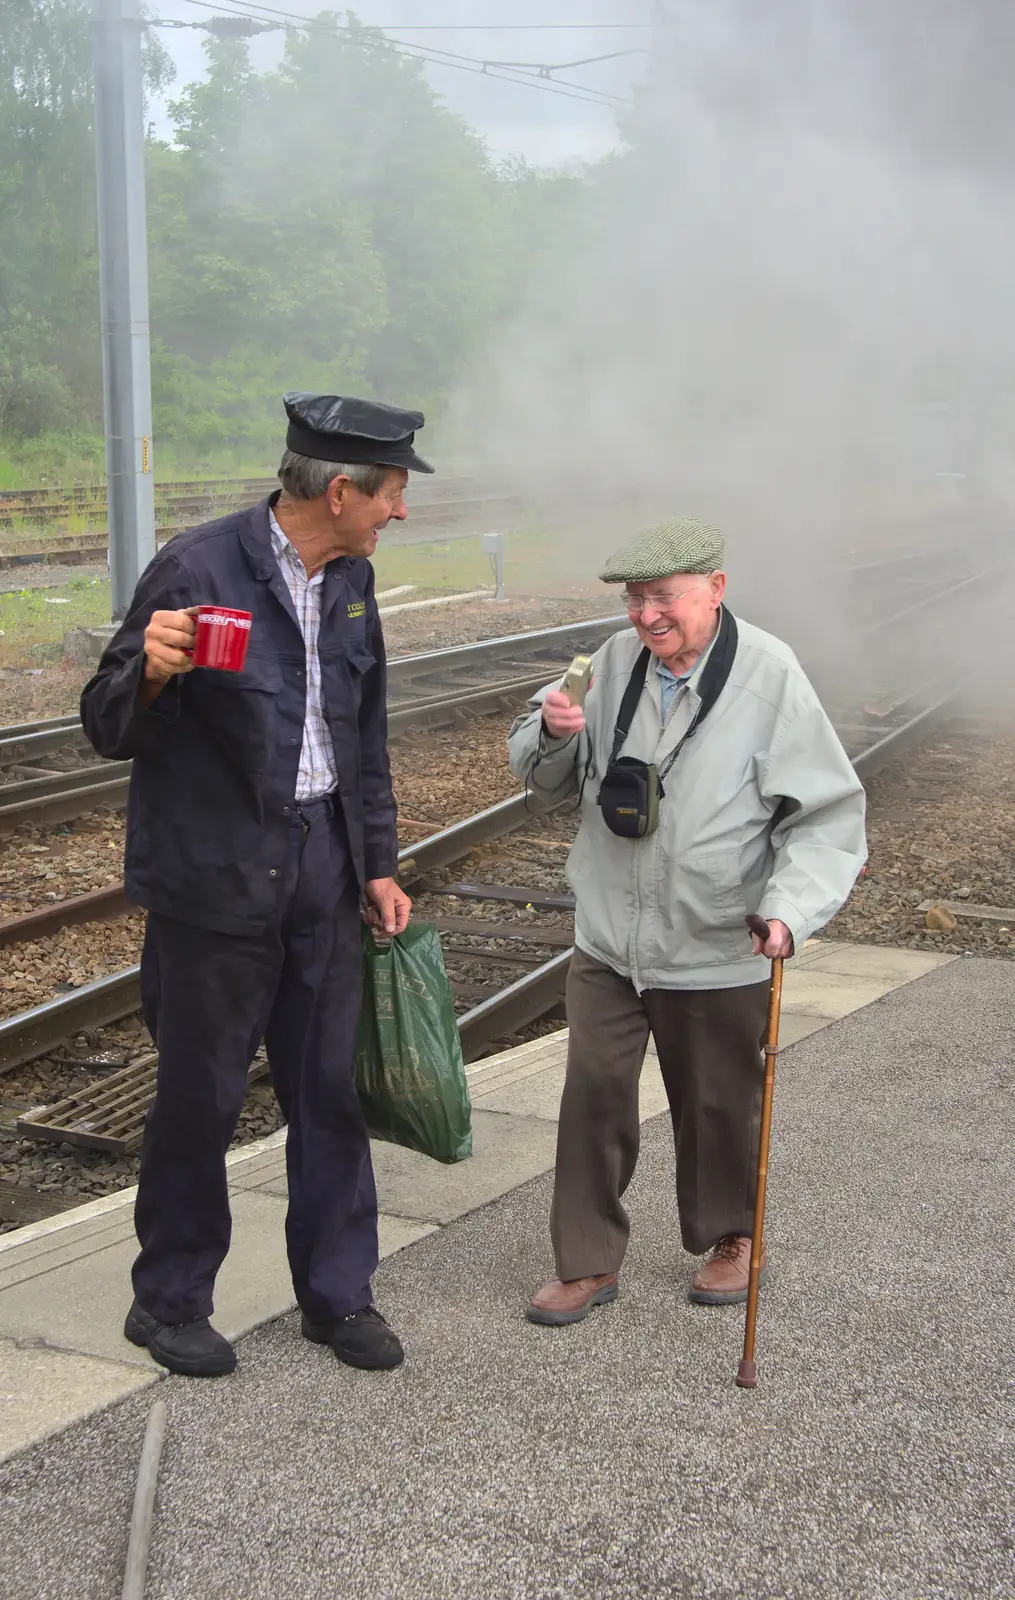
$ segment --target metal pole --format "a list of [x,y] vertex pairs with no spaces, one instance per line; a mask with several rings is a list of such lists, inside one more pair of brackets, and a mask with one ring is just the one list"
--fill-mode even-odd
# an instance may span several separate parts
[[495,600],[503,602],[507,599],[504,590],[504,564],[505,534],[488,532],[482,535],[482,548],[490,557],[493,564],[495,576]]
[[100,290],[112,619],[124,617],[139,577],[155,554],[155,532],[146,227],[141,46],[142,22],[138,0],[92,0],[94,95]]

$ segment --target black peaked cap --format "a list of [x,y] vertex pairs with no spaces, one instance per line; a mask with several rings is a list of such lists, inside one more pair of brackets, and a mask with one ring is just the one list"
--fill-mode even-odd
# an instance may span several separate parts
[[289,449],[303,456],[340,463],[401,467],[411,471],[433,473],[435,469],[412,449],[415,431],[424,426],[423,413],[358,398],[291,391],[282,398],[289,421],[286,442]]

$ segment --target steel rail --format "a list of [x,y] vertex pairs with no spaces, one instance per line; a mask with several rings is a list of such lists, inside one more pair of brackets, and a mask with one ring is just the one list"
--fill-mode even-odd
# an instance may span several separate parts
[[22,803],[30,804],[35,801],[97,787],[101,788],[114,779],[129,776],[130,762],[95,761],[90,765],[64,772],[52,772],[43,776],[23,778],[13,783],[0,785],[0,802],[14,801],[18,809]]
[[[235,498],[240,495],[252,494],[260,497],[274,491],[280,485],[277,476],[266,475],[254,477],[195,480],[165,480],[155,485],[156,504],[175,499],[198,500]],[[82,504],[105,507],[107,502],[105,484],[97,482],[92,485],[77,485],[62,489],[39,487],[0,490],[0,514],[19,514],[26,507],[37,506],[43,509],[73,507]],[[423,504],[438,500],[481,497],[491,498],[491,492],[485,490],[474,480],[463,477],[442,478],[431,484],[414,485],[413,502]]]
[[[102,564],[108,553],[108,543],[102,542],[55,538],[45,546],[34,545],[25,549],[18,549],[14,540],[8,541],[6,548],[0,550],[0,571],[10,571],[20,566],[41,565],[71,565]],[[476,537],[480,532],[511,531],[507,529],[475,526],[464,530],[436,521],[430,523],[415,516],[412,524],[420,530],[402,535],[386,535],[385,542],[386,548],[400,548],[439,542],[457,541]],[[186,531],[195,524],[188,522],[170,526],[156,526],[157,546],[161,548],[180,532]]]
[[0,1075],[53,1049],[64,1039],[86,1028],[100,1028],[134,1013],[140,1008],[140,966],[135,965],[108,977],[94,981],[76,991],[0,1021]]
[[[134,967],[0,1023],[0,1073],[43,1053],[71,1033],[113,1021],[139,1008],[139,967]],[[484,1042],[508,1032],[531,1021],[559,1000],[571,952],[566,951],[465,1013],[459,1023],[467,1023],[468,1060],[475,1059]],[[469,853],[476,846],[516,830],[530,814],[527,794],[521,793],[399,851],[398,874],[407,885]],[[927,684],[911,694],[910,701],[929,692],[929,702],[915,709],[902,725],[885,732],[850,758],[859,776],[868,777],[902,753],[972,681],[973,673],[944,679],[943,690]],[[471,652],[483,646],[462,646],[459,651]],[[566,636],[570,625],[553,631]],[[400,659],[418,663],[423,657]]]
[[[532,630],[439,651],[394,658],[388,665],[389,692],[417,695],[409,703],[389,705],[388,726],[391,737],[498,708],[504,701],[524,699],[554,677],[555,663],[542,661],[532,674],[477,686],[466,685],[419,698],[419,685],[441,675],[453,679],[461,671],[492,666],[503,657],[518,664],[563,647],[594,646],[628,623],[626,617],[588,620],[547,629]],[[100,805],[123,809],[128,796],[130,764],[96,760],[91,766],[0,786],[0,838],[27,822],[51,824],[74,819]],[[89,748],[78,718],[67,716],[0,729],[0,767],[33,762],[62,747]]]
[[[62,1040],[86,1027],[100,1027],[135,1012],[140,1006],[140,965],[134,965],[106,978],[95,981],[74,992],[0,1021],[0,1074],[47,1052]],[[400,850],[398,858],[399,875],[407,882],[467,854],[476,845],[514,830],[528,814],[524,796],[518,796],[434,835],[417,846]]]
[[510,798],[399,851],[397,869],[400,880],[407,885],[417,882],[427,874],[460,859],[477,846],[513,832],[532,816],[526,794],[522,793]]
[[[138,964],[35,1008],[0,1021],[0,1074],[53,1049],[60,1041],[86,1027],[99,1027],[137,1011],[141,1002]],[[460,1025],[468,1023],[462,1046],[472,1061],[490,1039],[502,1037],[514,1028],[525,1026],[559,1001],[571,953],[568,949],[462,1015]],[[469,853],[475,847],[516,830],[533,814],[523,792],[398,852],[398,876],[408,886]],[[914,712],[901,727],[889,731],[850,759],[860,777],[871,776],[912,742],[970,681],[969,676],[952,681],[931,703]]]
[[33,728],[25,724],[26,730],[0,728],[0,767],[31,762],[55,750],[70,746],[76,749],[89,745],[78,716],[49,719],[49,723],[40,723]]
[[524,631],[513,635],[499,636],[431,652],[389,658],[387,664],[389,686],[403,678],[430,676],[437,671],[453,671],[460,667],[480,664],[519,652],[528,653],[567,644],[572,640],[603,643],[614,634],[631,627],[630,618],[625,614],[606,617],[584,619],[546,629]]
[[[589,642],[595,639],[602,641],[631,624],[626,615],[582,619],[545,629],[533,629],[440,650],[390,657],[386,663],[389,686],[398,684],[401,677],[415,678],[497,659],[499,655],[532,654],[561,645],[578,636]],[[81,728],[77,714],[68,715],[0,727],[0,765],[8,758],[7,746],[35,735],[56,735],[62,730],[76,731]],[[10,760],[16,759],[12,750]]]
[[879,618],[857,632],[861,638],[895,626],[911,617],[945,600],[985,584],[991,580],[1011,577],[1011,569],[1006,563],[999,563],[994,566],[947,584],[886,617]]
[[[130,780],[129,769],[121,776],[110,778],[106,767],[91,767],[64,778],[26,780],[26,788],[49,783],[55,785],[51,792],[13,800],[0,806],[0,838],[9,836],[27,822],[54,824],[73,820],[103,805],[118,811],[126,806]],[[22,785],[0,786],[0,800],[5,792],[16,793]],[[122,770],[124,764],[110,764]]]
[[895,760],[912,744],[924,735],[934,720],[974,682],[975,673],[969,672],[962,676],[938,680],[945,687],[934,687],[928,702],[918,708],[899,726],[886,732],[872,744],[851,758],[852,765],[860,778],[865,779],[874,775],[890,762]]
[[476,1060],[491,1040],[506,1037],[537,1020],[563,999],[572,951],[567,949],[492,996],[466,1011],[457,1021],[464,1059],[467,1063]]
[[397,737],[409,732],[451,721],[464,720],[469,716],[496,709],[507,700],[525,698],[533,694],[545,685],[552,673],[543,672],[531,678],[508,680],[488,687],[467,692],[456,691],[424,701],[389,709],[387,719],[389,737]]
[[71,729],[80,726],[79,716],[75,713],[16,724],[0,726],[0,755],[2,755],[5,745],[25,736],[41,732],[54,731],[59,727]]
[[27,941],[50,936],[66,927],[113,919],[136,912],[139,908],[129,901],[122,883],[82,894],[63,901],[50,904],[0,922],[0,948]]

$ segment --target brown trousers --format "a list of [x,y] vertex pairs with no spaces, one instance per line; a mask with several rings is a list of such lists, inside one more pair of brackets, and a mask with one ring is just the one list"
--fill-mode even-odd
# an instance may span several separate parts
[[560,1109],[551,1231],[557,1274],[564,1281],[620,1270],[630,1234],[629,1218],[621,1199],[634,1173],[640,1142],[638,1085],[650,1032],[654,1041],[671,1112],[676,1155],[677,1201],[684,1248],[701,1255],[727,1234],[749,1235],[752,1228],[763,1074],[762,1043],[767,1014],[768,982],[720,990],[646,990],[639,996],[632,984],[576,947],[567,982],[567,1009],[570,1032],[566,1077]]

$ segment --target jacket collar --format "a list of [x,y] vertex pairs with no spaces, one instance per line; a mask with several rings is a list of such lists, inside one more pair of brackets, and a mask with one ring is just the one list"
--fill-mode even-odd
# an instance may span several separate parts
[[275,555],[271,537],[269,510],[276,504],[281,492],[279,489],[249,510],[239,530],[239,538],[246,559],[256,580],[267,584],[271,593],[303,636],[294,604]]
[[239,539],[254,577],[260,581],[269,581],[278,570],[271,539],[269,511],[278,501],[281,490],[273,493],[250,509],[239,530]]

